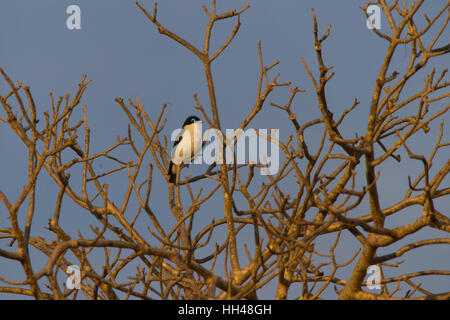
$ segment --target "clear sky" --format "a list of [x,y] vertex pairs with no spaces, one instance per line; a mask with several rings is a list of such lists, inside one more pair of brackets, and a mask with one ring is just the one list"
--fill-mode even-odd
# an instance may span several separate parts
[[[170,134],[171,128],[179,127],[187,115],[200,113],[193,109],[195,91],[206,106],[208,95],[202,66],[194,55],[170,39],[161,36],[132,0],[1,0],[0,5],[0,65],[12,79],[30,86],[40,113],[50,108],[49,91],[58,96],[75,92],[83,74],[94,81],[88,87],[82,102],[87,104],[89,124],[92,130],[92,153],[115,143],[116,136],[126,136],[128,120],[114,99],[121,96],[125,100],[137,96],[151,115],[156,118],[163,103],[168,103],[166,134]],[[224,128],[235,128],[252,107],[255,101],[259,68],[257,45],[261,39],[265,64],[279,59],[280,82],[289,81],[307,91],[296,98],[293,109],[302,123],[319,116],[312,84],[301,63],[302,55],[317,75],[313,42],[311,8],[315,9],[321,35],[328,24],[332,25],[331,34],[323,47],[325,63],[334,66],[335,76],[328,86],[328,101],[333,112],[338,113],[349,107],[356,97],[362,102],[343,129],[343,133],[350,137],[364,132],[372,89],[388,43],[375,36],[366,26],[365,16],[359,7],[364,1],[306,0],[267,0],[231,1],[217,0],[218,11],[241,9],[247,2],[252,6],[241,18],[241,28],[235,40],[213,66],[221,123]],[[162,24],[202,48],[204,27],[208,20],[200,5],[210,5],[210,1],[187,1],[163,0],[158,5],[158,18]],[[0,122],[0,189],[15,200],[26,178],[26,154],[23,146],[5,123]],[[402,164],[387,160],[380,179],[383,208],[403,197],[407,185],[407,176],[416,174],[421,168],[419,163],[405,160]],[[450,246],[432,246],[410,255],[401,270],[385,269],[386,276],[427,269],[450,269]],[[45,174],[39,181],[38,204],[32,235],[52,235],[43,229],[53,212],[56,186]],[[280,128],[280,137],[285,138],[293,133],[285,114],[267,105],[249,126],[255,128]],[[170,226],[174,221],[167,207],[167,187],[157,188],[163,177],[157,175],[152,193],[152,205],[165,225]],[[416,153],[429,154],[435,141],[439,122],[435,122],[429,135],[420,134],[410,142]],[[67,203],[69,208],[62,221],[74,237],[80,229],[88,228],[86,220],[80,219],[81,213]],[[69,30],[66,26],[66,8],[73,3],[81,7],[81,30]],[[228,36],[234,26],[235,20],[216,24],[213,36],[213,48],[217,48]],[[18,265],[0,258],[0,276],[22,280]],[[448,66],[448,60],[438,58],[412,82],[407,92],[422,88],[424,75],[433,65],[440,70]],[[346,233],[341,245],[342,260],[348,259],[359,245]],[[427,279],[430,289],[448,291],[450,284],[448,277],[440,280],[436,277]],[[432,16],[445,4],[444,0],[428,0],[421,10]],[[403,72],[408,54],[405,47],[396,55],[393,65]],[[110,184],[110,195],[121,195],[126,187],[117,176]],[[427,228],[419,232],[423,237],[449,236]],[[398,217],[390,221],[390,227],[412,221],[413,217]],[[442,212],[448,212],[450,201],[448,197],[436,201]],[[286,91],[274,95],[270,101],[283,104],[288,96]],[[0,227],[8,223],[5,207],[0,203]],[[142,4],[151,12],[154,1],[142,0]],[[10,90],[0,80],[0,95]],[[447,160],[445,156],[435,161],[436,168]],[[327,251],[330,242],[316,245]],[[382,19],[382,29],[388,31],[387,21]],[[38,254],[36,270],[44,260]],[[400,243],[405,244],[418,238],[414,236]],[[442,38],[447,41],[449,37],[448,30]],[[0,241],[0,247],[4,248],[8,242]],[[265,298],[273,298],[269,289]],[[336,297],[331,290],[326,297]],[[13,298],[0,293],[0,298]],[[420,26],[425,19],[417,18]],[[443,185],[449,186],[448,177]]]

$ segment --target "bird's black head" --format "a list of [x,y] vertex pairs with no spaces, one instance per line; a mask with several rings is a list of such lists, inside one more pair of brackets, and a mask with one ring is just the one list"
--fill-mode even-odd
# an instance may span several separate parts
[[192,124],[201,120],[198,117],[194,116],[190,116],[184,121],[183,126],[184,128],[187,125]]

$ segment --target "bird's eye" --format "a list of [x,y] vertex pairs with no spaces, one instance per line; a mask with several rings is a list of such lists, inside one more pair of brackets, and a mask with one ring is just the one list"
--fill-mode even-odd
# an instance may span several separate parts
[[191,123],[194,123],[195,121],[195,119],[193,117],[191,120]]

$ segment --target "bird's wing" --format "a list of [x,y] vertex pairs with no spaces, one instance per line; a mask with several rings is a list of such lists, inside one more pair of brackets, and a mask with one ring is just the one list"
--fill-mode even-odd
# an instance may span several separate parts
[[177,146],[181,141],[183,137],[183,136],[181,133],[178,138],[176,138],[178,139],[174,141],[173,147]]
[[[182,161],[183,153],[183,149],[180,143],[182,141],[184,132],[178,136],[174,142],[172,150],[172,161],[174,161],[177,165],[179,164],[178,160]],[[177,150],[180,148],[181,146],[181,150]]]

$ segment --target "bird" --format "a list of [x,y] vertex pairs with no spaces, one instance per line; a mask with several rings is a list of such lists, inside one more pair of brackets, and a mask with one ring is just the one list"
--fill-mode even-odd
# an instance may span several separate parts
[[180,136],[174,143],[172,151],[172,157],[168,169],[169,183],[176,183],[177,179],[177,171],[179,172],[181,168],[187,166],[198,154],[202,148],[202,120],[196,116],[190,115],[192,116],[187,117],[182,126],[183,130]]

